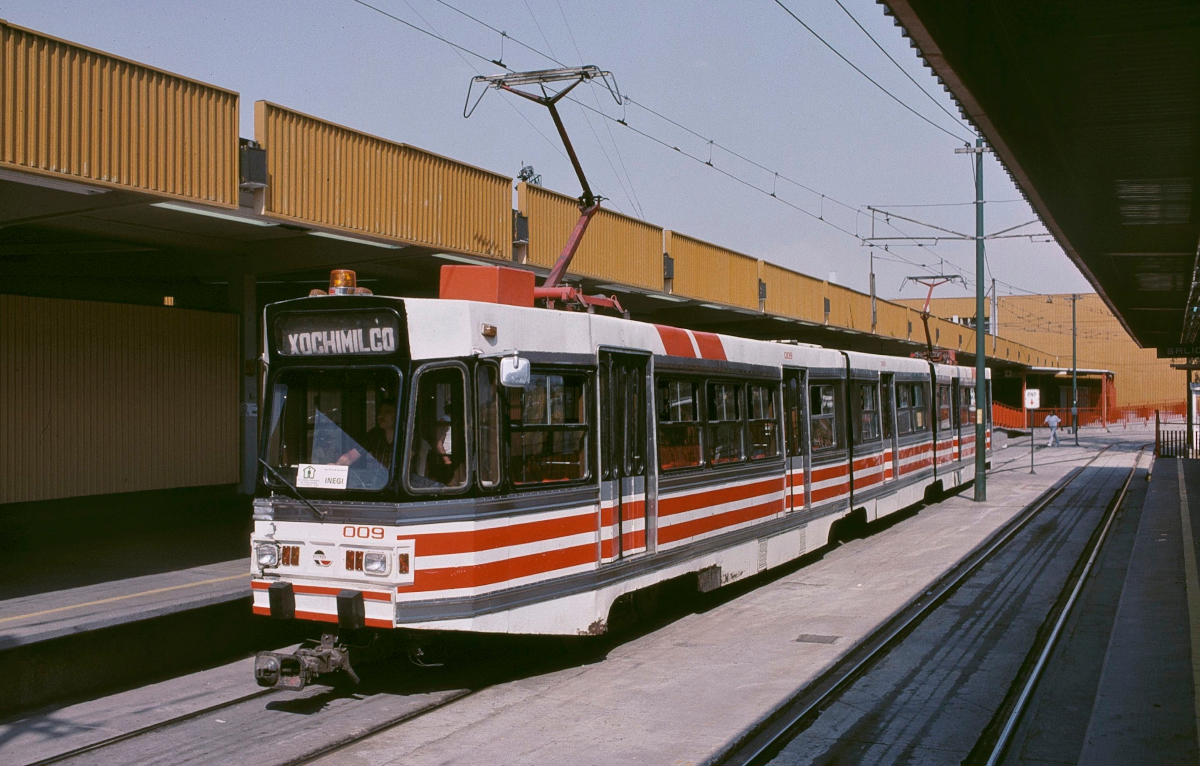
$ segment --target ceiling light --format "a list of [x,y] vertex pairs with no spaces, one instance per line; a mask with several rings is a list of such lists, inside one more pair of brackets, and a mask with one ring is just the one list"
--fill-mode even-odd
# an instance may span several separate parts
[[386,249],[401,249],[400,245],[386,243],[344,235],[321,231],[309,231],[308,234],[314,236],[381,248]]
[[230,221],[261,227],[270,227],[279,225],[274,222],[228,213],[221,212],[209,209],[170,202],[151,203],[153,207]]
[[110,189],[97,187],[62,179],[45,176],[15,172],[10,170],[0,169],[0,180],[13,182],[55,190],[84,195],[93,195],[107,193]]
[[453,262],[474,265],[479,265],[487,262],[482,262],[476,259],[469,258],[450,254],[439,253],[433,255],[433,257]]
[[689,299],[666,294],[654,293],[646,293],[646,296],[652,298],[665,301],[674,302],[687,302]]

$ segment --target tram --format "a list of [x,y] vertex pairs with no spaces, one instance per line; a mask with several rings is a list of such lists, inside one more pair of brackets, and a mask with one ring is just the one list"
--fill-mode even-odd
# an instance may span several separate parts
[[252,567],[253,613],[329,625],[320,646],[289,655],[262,652],[255,662],[256,679],[264,686],[299,688],[324,672],[351,667],[340,633],[395,630],[575,635],[602,634],[618,597],[682,575],[694,575],[698,589],[708,591],[793,560],[836,539],[849,525],[878,519],[974,479],[974,369],[793,343],[752,340],[595,314],[534,307],[534,274],[504,266],[443,266],[439,299],[374,296],[355,286],[352,272],[335,271],[329,292],[267,305],[264,314],[264,386],[259,490],[253,504]]

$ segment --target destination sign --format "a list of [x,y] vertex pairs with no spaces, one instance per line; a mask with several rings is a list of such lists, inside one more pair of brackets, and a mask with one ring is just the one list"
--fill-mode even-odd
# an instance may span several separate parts
[[283,356],[382,355],[396,353],[399,333],[399,320],[395,312],[388,310],[361,310],[345,312],[286,313],[276,319],[275,338],[276,352]]
[[1200,357],[1200,344],[1178,344],[1180,345],[1165,346],[1156,348],[1156,354],[1157,358],[1187,358]]

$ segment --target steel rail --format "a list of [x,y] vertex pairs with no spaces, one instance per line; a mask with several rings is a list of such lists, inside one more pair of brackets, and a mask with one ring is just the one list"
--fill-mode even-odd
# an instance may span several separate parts
[[766,762],[777,750],[780,743],[794,735],[803,720],[830,702],[835,695],[842,691],[870,665],[883,656],[936,608],[949,598],[958,587],[990,559],[1045,508],[1073,483],[1082,471],[1101,457],[1111,446],[1106,446],[1084,464],[1074,469],[1044,492],[1007,523],[969,553],[960,562],[879,629],[867,637],[844,659],[748,730],[730,746],[704,763],[734,766],[753,766]]
[[278,764],[275,766],[299,766],[343,749],[375,735],[435,711],[446,706],[482,691],[484,687],[477,689],[468,689],[455,692],[443,699],[424,707],[406,713],[391,720],[379,723],[316,749],[299,757]]
[[1018,697],[1009,713],[986,762],[987,766],[995,766],[1010,744],[1013,735],[1028,705],[1033,691],[1041,677],[1061,633],[1085,584],[1100,553],[1138,467],[1146,447],[1142,447],[1124,483],[1106,510],[1104,522],[1100,532],[1091,542],[1087,562],[1077,576],[1069,597],[1061,607],[1053,628],[1046,637],[1037,659]]
[[[280,689],[259,689],[252,693],[138,728],[30,763],[23,766],[47,766],[69,760],[78,756],[95,752],[131,739],[153,733],[263,696],[281,694]],[[358,731],[274,766],[297,766],[337,751],[383,731],[412,720],[478,692],[481,689],[466,689],[450,694],[435,702]]]
[[278,693],[277,689],[260,689],[233,699],[218,703],[164,720],[144,726],[26,764],[23,766],[46,766],[68,760],[77,756],[102,749],[167,727],[203,716],[263,696]]

